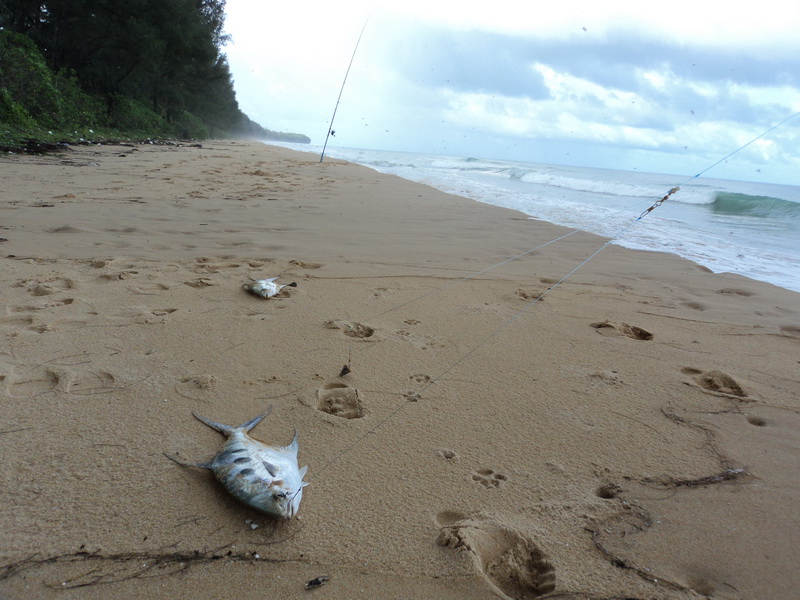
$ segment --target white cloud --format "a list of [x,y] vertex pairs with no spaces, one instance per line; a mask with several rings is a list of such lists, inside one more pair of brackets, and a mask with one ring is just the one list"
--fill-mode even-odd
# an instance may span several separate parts
[[[625,1],[551,3],[520,12],[519,2],[463,3],[455,11],[448,4],[416,0],[404,2],[266,3],[259,0],[228,0],[227,28],[235,42],[227,48],[240,106],[248,115],[269,128],[305,133],[321,144],[356,42],[367,17],[371,15],[344,91],[335,126],[337,145],[443,152],[525,159],[546,141],[568,150],[569,156],[598,161],[627,156],[650,161],[635,168],[659,170],[661,164],[704,163],[736,149],[793,112],[800,111],[800,8],[772,0],[730,9],[711,1],[677,2],[665,6]],[[797,127],[788,124],[740,154],[737,158],[783,165],[795,164],[798,147]]]

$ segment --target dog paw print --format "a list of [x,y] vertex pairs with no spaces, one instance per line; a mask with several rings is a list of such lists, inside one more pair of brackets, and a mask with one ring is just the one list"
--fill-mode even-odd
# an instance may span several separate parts
[[480,469],[472,475],[472,480],[489,489],[498,487],[502,484],[507,481],[507,476],[496,472],[488,467]]

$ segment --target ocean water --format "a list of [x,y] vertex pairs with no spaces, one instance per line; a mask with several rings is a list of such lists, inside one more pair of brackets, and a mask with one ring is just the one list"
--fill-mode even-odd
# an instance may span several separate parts
[[[726,180],[498,160],[328,147],[325,156],[343,159],[482,202],[518,210],[534,218],[610,237],[614,243],[628,248],[672,253],[699,263],[716,272],[732,272],[800,292],[800,187]],[[637,217],[676,186],[681,188],[661,205],[642,218]],[[282,144],[293,149],[320,154],[320,147]]]

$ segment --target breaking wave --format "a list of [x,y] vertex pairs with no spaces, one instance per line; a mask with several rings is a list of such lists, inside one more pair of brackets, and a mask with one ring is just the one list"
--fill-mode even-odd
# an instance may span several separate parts
[[732,216],[743,216],[765,218],[800,218],[800,203],[767,196],[756,196],[739,193],[716,192],[710,209],[716,214]]

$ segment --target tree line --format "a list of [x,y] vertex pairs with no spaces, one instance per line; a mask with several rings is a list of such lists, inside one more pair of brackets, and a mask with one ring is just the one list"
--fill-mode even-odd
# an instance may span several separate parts
[[107,127],[120,130],[166,130],[179,136],[196,138],[235,135],[273,136],[242,113],[236,99],[230,70],[222,49],[230,37],[224,33],[225,0],[0,0],[0,118],[6,122],[60,127],[83,126]]

